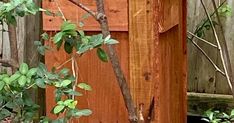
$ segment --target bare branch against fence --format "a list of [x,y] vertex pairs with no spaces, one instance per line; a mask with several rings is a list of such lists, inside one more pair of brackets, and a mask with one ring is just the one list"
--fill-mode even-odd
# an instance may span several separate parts
[[234,84],[232,80],[232,74],[229,72],[232,72],[227,70],[232,68],[227,68],[230,66],[226,64],[231,61],[227,61],[228,59],[226,58],[229,58],[228,54],[229,53],[224,50],[226,50],[225,47],[221,47],[220,41],[218,37],[217,33],[212,20],[204,3],[203,0],[200,0],[203,7],[205,11],[206,15],[209,20],[209,22],[211,26],[215,39],[217,44],[221,59],[223,67],[224,67],[224,71],[228,82],[228,84],[232,92],[233,98],[234,96],[234,92],[233,88]]
[[[137,112],[135,107],[134,104],[126,79],[120,66],[119,60],[116,52],[112,45],[107,45],[108,50],[108,54],[111,62],[112,63],[112,67],[114,71],[116,77],[124,99],[125,105],[128,111],[129,119],[130,122],[133,123],[137,123],[138,121]],[[99,22],[102,32],[103,36],[106,37],[110,34],[107,17],[106,18],[104,7],[104,1],[102,0],[96,0],[97,11],[96,13],[90,9],[85,6],[81,3],[79,1],[69,0],[70,1],[82,9],[90,14]]]
[[188,33],[196,38],[201,41],[207,44],[208,44],[213,47],[217,48],[217,45],[214,44],[209,42],[210,41],[204,40],[206,39],[201,38],[189,31],[187,31]]
[[189,37],[188,40],[189,40],[193,43],[195,47],[197,47],[198,50],[202,52],[201,53],[205,56],[215,69],[215,70],[225,76],[226,76],[224,72],[219,68],[209,56],[200,46]]

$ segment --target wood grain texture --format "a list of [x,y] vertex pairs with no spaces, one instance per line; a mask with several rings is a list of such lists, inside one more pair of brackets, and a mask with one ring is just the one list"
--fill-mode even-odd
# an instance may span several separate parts
[[159,32],[165,32],[172,28],[173,27],[179,24],[179,11],[178,13],[179,5],[179,1],[177,0],[163,0],[159,2],[159,10],[160,14],[159,19],[160,17],[159,22]]
[[154,91],[155,80],[153,76],[154,69],[153,65],[154,55],[155,54],[154,47],[154,41],[155,36],[153,19],[154,19],[154,15],[155,3],[157,3],[153,0],[133,0],[129,2],[129,50],[130,80],[130,89],[138,112],[142,111],[144,118],[145,122],[149,116],[149,114],[151,111],[150,106],[153,99]]
[[156,40],[157,44],[156,48],[156,52],[158,52],[158,59],[156,60],[158,69],[158,78],[156,88],[158,90],[156,93],[156,113],[155,117],[157,118],[157,123],[186,123],[187,108],[186,97],[187,70],[187,62],[186,58],[187,54],[186,41],[186,0],[178,0],[179,5],[179,9],[177,10],[179,14],[180,20],[178,25],[163,33],[159,33],[159,40]]
[[[91,116],[87,118],[82,118],[76,121],[75,123],[90,123],[128,123],[128,117],[126,109],[124,105],[123,98],[117,83],[110,63],[104,63],[100,61],[96,55],[95,50],[86,54],[79,59],[78,59],[80,74],[79,72],[79,77],[81,82],[86,82],[92,86],[93,90],[91,92],[85,93],[83,90],[82,93],[84,93],[84,97],[78,98],[79,108],[89,108],[94,112]],[[128,63],[128,32],[113,32],[111,37],[118,39],[121,43],[115,48],[117,49],[121,64],[121,66],[123,69],[125,75],[129,78],[128,71],[129,66]],[[70,57],[62,51],[52,51],[47,53],[45,58],[47,66],[51,68],[53,66],[57,66],[61,63],[65,61]],[[46,100],[52,100],[47,102],[46,106],[47,108],[47,115],[50,116],[55,117],[50,114],[50,109],[51,111],[53,104],[54,106],[54,101],[52,101],[53,97],[53,88],[46,88]],[[68,64],[65,66],[69,67],[72,65]]]
[[[105,4],[106,12],[109,22],[111,32],[112,31],[127,31],[128,29],[128,7],[127,0],[105,0]],[[82,10],[83,9],[78,8],[78,7],[67,0],[57,0],[59,6],[63,12],[66,18],[67,18],[78,25],[81,20],[83,15],[87,13]],[[47,31],[55,30],[59,30],[61,26],[59,26],[62,22],[62,18],[60,17],[46,16],[48,15],[43,14],[43,20],[44,18],[43,25],[43,29]],[[99,25],[92,17],[88,17],[90,18],[84,20],[85,26],[84,25],[84,30],[89,31],[95,31],[100,30]],[[57,7],[55,2],[50,0],[44,0],[43,3],[43,8],[51,10],[56,13],[57,11],[58,13],[58,7]],[[80,2],[84,4],[86,6],[95,11],[96,11],[96,5],[95,1],[91,0],[81,0]]]

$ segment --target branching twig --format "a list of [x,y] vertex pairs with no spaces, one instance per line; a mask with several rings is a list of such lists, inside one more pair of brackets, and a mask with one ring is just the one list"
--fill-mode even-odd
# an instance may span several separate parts
[[225,74],[214,62],[208,55],[197,43],[192,40],[190,39],[192,38],[188,38],[194,45],[194,46],[198,47],[196,48],[200,50],[198,51],[202,51],[201,52],[208,60],[216,70],[218,72],[225,76],[227,76]]
[[65,15],[64,14],[59,6],[58,2],[56,1],[58,0],[55,0],[56,5],[58,9],[61,14],[64,21],[66,21]]
[[[117,80],[123,96],[126,108],[127,108],[129,116],[129,119],[131,123],[137,123],[138,121],[137,112],[135,108],[133,100],[125,77],[120,66],[119,60],[116,53],[115,49],[111,46],[113,45],[107,45],[109,51],[108,52],[109,57],[112,64],[113,69],[115,73]],[[96,0],[97,9],[98,15],[103,15],[99,17],[98,16],[98,21],[101,27],[102,33],[104,37],[106,37],[111,34],[110,33],[107,18],[105,15],[104,5],[104,1],[102,0]]]
[[208,44],[213,47],[217,48],[217,45],[214,44],[209,42],[210,41],[204,40],[206,39],[201,38],[189,31],[186,32],[188,33],[196,38],[201,41],[207,44]]
[[[107,45],[108,49],[108,54],[116,77],[120,88],[124,99],[125,105],[128,111],[129,117],[129,121],[132,123],[137,123],[138,119],[137,114],[131,94],[126,79],[120,66],[119,60],[116,53],[115,49],[111,46],[113,45]],[[97,10],[97,12],[96,13],[91,10],[76,0],[68,0],[78,6],[82,9],[90,14],[99,22],[102,32],[103,36],[106,37],[111,34],[110,33],[107,18],[105,15],[104,4],[103,0],[96,0]]]
[[97,16],[96,12],[93,11],[81,3],[77,1],[80,1],[78,0],[68,0],[79,7],[88,13],[92,16],[97,20]]
[[[229,74],[229,78],[231,82],[232,86],[232,88],[234,88],[233,73],[230,59],[228,50],[227,43],[224,33],[224,30],[221,22],[220,15],[219,15],[217,6],[214,0],[212,0],[213,7],[215,11],[215,13],[217,17],[218,23],[221,30],[221,34],[223,41],[220,42],[220,46],[223,48],[221,49],[224,55],[223,56],[224,61],[227,69],[227,73]],[[234,95],[234,91],[233,89],[233,93]]]
[[[209,19],[207,18],[202,24],[202,25],[197,27],[193,34],[195,34],[196,35],[199,31],[199,29],[205,26],[208,21],[209,23]],[[227,0],[224,0],[219,6],[217,9],[221,8]],[[210,13],[210,17],[214,16],[215,14],[215,13],[214,11],[211,15]],[[192,35],[191,40],[193,40],[194,36],[193,37]]]
[[211,25],[212,30],[215,37],[215,39],[217,43],[218,48],[220,53],[222,63],[224,70],[228,83],[229,86],[232,92],[232,93],[234,97],[234,93],[233,86],[234,86],[231,80],[232,77],[230,77],[231,74],[229,72],[227,68],[227,64],[226,64],[225,60],[228,60],[224,58],[224,55],[229,55],[228,54],[224,54],[223,52],[223,48],[222,50],[223,47],[221,47],[219,39],[215,28],[211,18],[205,5],[204,4],[203,0],[200,0],[205,11],[207,18],[208,18]]

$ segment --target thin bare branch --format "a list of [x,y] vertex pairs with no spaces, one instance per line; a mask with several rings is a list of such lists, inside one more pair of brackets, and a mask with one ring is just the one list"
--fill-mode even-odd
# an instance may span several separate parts
[[217,44],[220,54],[222,63],[224,70],[228,83],[229,86],[232,92],[232,93],[234,97],[234,93],[233,86],[234,86],[232,81],[231,80],[232,77],[229,75],[233,75],[229,73],[226,63],[227,61],[225,63],[225,60],[228,60],[224,58],[224,55],[226,55],[225,56],[229,54],[225,54],[224,53],[222,48],[224,47],[221,47],[221,46],[217,33],[212,20],[204,3],[203,0],[200,0],[205,11],[207,18],[208,18],[211,25],[212,30],[216,40]]
[[189,31],[186,32],[188,33],[196,38],[201,41],[207,44],[208,44],[213,47],[217,48],[217,45],[214,44],[209,42],[210,41],[204,40],[206,39],[201,38]]
[[[132,123],[137,123],[138,121],[137,112],[131,95],[130,90],[127,83],[126,79],[120,66],[119,60],[117,56],[116,52],[112,45],[107,45],[108,50],[108,54],[111,62],[112,63],[112,67],[114,71],[116,77],[124,99],[125,105],[128,111],[129,117],[129,121]],[[102,32],[103,36],[106,37],[110,34],[107,17],[106,18],[104,7],[104,1],[102,0],[96,0],[97,12],[95,12],[90,9],[82,4],[77,0],[68,0],[73,3],[82,9],[87,12],[91,15],[99,22]]]
[[[200,28],[205,26],[206,23],[210,21],[209,20],[208,17],[203,23],[201,26],[197,27],[195,31],[194,30],[194,34],[197,34]],[[222,0],[222,4],[221,2],[219,6],[217,9],[221,8],[226,2],[228,0],[224,0],[223,2]],[[210,13],[210,17],[214,16],[215,14],[215,13],[214,11],[211,15]],[[190,38],[192,39],[193,41],[194,36]]]
[[[124,99],[125,105],[128,111],[129,119],[130,122],[133,123],[137,123],[138,121],[137,112],[131,95],[130,90],[127,83],[126,79],[120,66],[119,60],[116,53],[115,49],[111,46],[113,45],[107,45],[108,50],[108,54],[111,62],[112,63],[112,67],[114,71],[120,88]],[[103,36],[106,37],[110,34],[107,17],[105,15],[104,5],[104,1],[102,0],[96,0],[97,10],[98,14],[99,13],[98,21],[100,24]]]
[[79,7],[88,13],[92,16],[97,20],[97,13],[93,11],[84,5],[80,2],[78,1],[80,0],[68,0]]
[[227,76],[225,74],[214,62],[208,55],[197,43],[192,40],[190,39],[192,38],[187,38],[194,44],[195,48],[196,46],[197,48],[207,59],[212,65],[215,69],[215,70],[225,76]]
[[57,0],[55,0],[56,5],[58,9],[61,14],[64,21],[66,21],[66,20],[65,16],[60,7]]
[[[231,82],[232,86],[232,88],[234,88],[233,73],[230,59],[229,54],[228,48],[227,46],[227,42],[224,31],[223,26],[221,22],[220,16],[218,10],[216,3],[214,0],[212,0],[213,7],[215,11],[216,16],[218,21],[218,24],[221,30],[221,35],[219,36],[222,36],[223,41],[220,41],[220,46],[223,48],[221,49],[223,53],[223,59],[225,63],[227,70],[228,75],[229,73],[229,78]],[[233,93],[234,95],[234,91],[233,89]]]

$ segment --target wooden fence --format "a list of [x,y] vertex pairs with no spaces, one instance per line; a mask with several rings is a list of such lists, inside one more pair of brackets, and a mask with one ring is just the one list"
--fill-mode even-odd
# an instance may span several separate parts
[[[226,77],[222,75],[215,71],[214,67],[210,63],[204,55],[188,40],[188,61],[189,65],[188,74],[188,96],[189,94],[188,100],[189,104],[188,105],[188,112],[194,114],[203,114],[207,109],[213,108],[224,111],[229,111],[234,108],[233,98],[232,98],[230,89],[227,83]],[[200,0],[188,0],[188,14],[187,19],[188,31],[194,32],[198,25],[199,24],[205,22],[202,20],[206,19],[206,15],[202,6]],[[233,15],[225,17],[221,16],[223,29],[225,34],[224,34],[226,39],[232,66],[232,69],[234,69],[234,53],[233,51],[234,47],[233,38],[233,34],[234,30],[233,25],[234,17],[233,19]],[[205,49],[204,50],[217,65],[223,69],[221,64],[220,55],[218,50],[197,40],[195,40],[201,48]],[[206,30],[204,38],[212,43],[216,44],[216,42],[211,29],[210,30]],[[214,12],[213,6],[212,4],[212,0],[203,0],[208,9],[210,14]],[[216,28],[218,31],[219,38],[222,42],[224,40],[221,30],[220,25],[217,25]],[[228,0],[223,6],[229,5],[234,12],[233,8],[234,4],[232,0]],[[224,0],[216,0],[216,2],[219,6]],[[214,16],[214,20],[217,21],[215,17]]]
[[[120,41],[120,44],[115,47],[118,53],[120,59],[121,65],[129,83],[130,88],[137,110],[142,109],[145,122],[168,123],[186,123],[186,51],[185,32],[186,28],[185,21],[186,13],[185,1],[179,0],[162,0],[158,1],[152,0],[133,0],[129,1],[125,0],[106,0],[106,10],[110,25],[110,29],[113,37]],[[127,112],[123,100],[112,69],[110,63],[105,64],[99,61],[95,53],[90,52],[78,59],[80,74],[82,81],[88,82],[93,87],[93,91],[85,94],[85,96],[78,99],[80,108],[89,108],[93,110],[93,114],[87,118],[81,118],[76,122],[89,123],[128,123]],[[60,0],[58,4],[66,17],[74,22],[79,22],[80,18],[84,12],[74,5],[66,0]],[[47,53],[45,59],[48,67],[57,66],[70,57],[62,51],[52,51]],[[59,29],[58,25],[61,23],[61,19],[44,15],[43,22],[43,29],[51,34]],[[84,28],[88,34],[93,34],[100,30],[96,22],[92,20],[88,20],[85,24]],[[45,0],[42,7],[58,11],[57,6],[53,1]],[[53,100],[53,88],[46,88],[46,100]],[[95,1],[85,0],[81,0],[86,5],[95,11]],[[50,111],[54,103],[53,101],[47,101],[47,114],[52,117]],[[70,67],[70,63],[65,66]]]
[[[214,68],[204,56],[192,43],[188,41],[189,65],[189,82],[188,91],[191,92],[203,93],[220,94],[231,94],[230,88],[229,88],[225,77],[222,75],[216,72]],[[202,20],[206,19],[206,16],[201,4],[200,1],[196,0],[188,0],[188,13],[188,30],[192,32],[196,29],[197,25],[202,22]],[[225,33],[225,37],[227,41],[227,44],[231,61],[232,67],[233,70],[234,68],[234,55],[233,51],[234,47],[233,38],[233,33],[234,29],[232,25],[234,19],[233,16],[221,17],[222,21],[222,25],[224,28]],[[220,55],[217,49],[210,47],[210,46],[198,41],[198,43],[208,54],[214,61],[219,66],[222,68],[221,66]],[[215,44],[215,40],[213,34],[211,30],[207,31],[206,30],[206,34],[204,38],[211,42]],[[204,0],[205,4],[209,10],[210,13],[214,12],[214,11],[211,0]],[[218,24],[217,28],[220,40],[223,40],[221,35],[222,33],[219,25]],[[227,4],[232,7],[234,4],[232,1],[228,1]],[[220,2],[220,0],[216,0],[217,3],[219,3],[218,1],[222,4],[222,0]]]
[[[127,78],[130,88],[137,110],[142,109],[143,115],[146,123],[186,123],[186,79],[187,75],[186,64],[186,26],[185,22],[186,12],[186,7],[185,0],[129,0],[105,0],[106,6],[107,16],[109,20],[112,37],[120,41],[120,44],[115,47],[118,53],[123,70]],[[89,83],[92,87],[93,91],[86,93],[84,97],[78,98],[79,108],[88,108],[92,109],[93,113],[90,117],[82,118],[75,121],[83,123],[128,123],[128,118],[127,113],[120,90],[118,86],[112,69],[110,63],[103,63],[98,60],[95,53],[91,52],[84,55],[81,59],[77,59],[79,64],[80,76],[82,80]],[[39,38],[37,32],[40,25],[35,24],[37,21],[33,18],[23,18],[22,24],[18,24],[22,27],[18,31],[20,36],[18,41],[20,41],[18,48],[22,54],[19,55],[22,61],[30,62],[30,58],[34,58],[27,46]],[[85,13],[66,0],[59,0],[59,5],[67,18],[78,24],[80,17]],[[70,57],[63,51],[51,51],[46,53],[45,62],[49,68],[56,66],[65,61]],[[54,32],[59,30],[58,26],[62,23],[60,18],[43,15],[43,31],[47,31],[52,36]],[[0,58],[10,58],[8,39],[6,33],[0,33]],[[54,103],[53,99],[53,88],[46,88],[46,112],[48,116],[56,118],[49,113]],[[98,24],[93,20],[89,20],[85,22],[85,31],[89,34],[93,34],[100,31]],[[43,0],[43,7],[48,9],[58,11],[54,1],[48,0]],[[81,0],[82,3],[94,10],[95,10],[95,2],[92,0]],[[65,66],[69,67],[72,65],[68,64]]]

